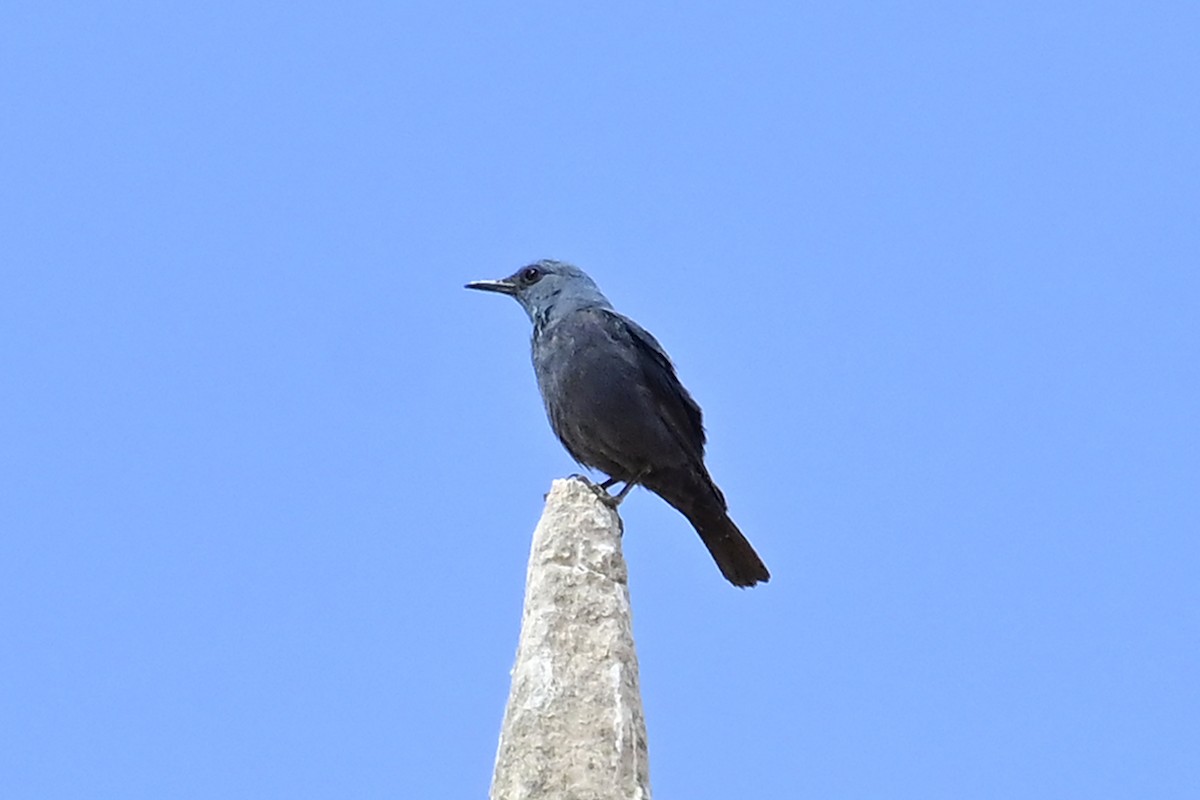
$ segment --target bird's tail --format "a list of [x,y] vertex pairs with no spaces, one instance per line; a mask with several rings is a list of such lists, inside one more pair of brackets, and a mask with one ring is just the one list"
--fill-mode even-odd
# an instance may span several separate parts
[[724,576],[734,586],[749,587],[761,582],[768,582],[771,574],[748,540],[740,531],[724,510],[715,509],[709,512],[690,514],[689,518]]
[[674,480],[658,481],[646,481],[644,485],[654,491],[687,517],[705,544],[724,577],[735,586],[746,587],[769,581],[770,573],[752,546],[728,515],[723,496],[707,474],[692,474],[687,481]]

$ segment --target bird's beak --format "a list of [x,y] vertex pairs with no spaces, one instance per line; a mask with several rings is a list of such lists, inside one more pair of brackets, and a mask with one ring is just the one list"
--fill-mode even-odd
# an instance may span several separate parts
[[495,292],[510,295],[515,295],[517,291],[517,287],[515,283],[504,280],[482,280],[480,281],[473,281],[465,284],[465,288]]

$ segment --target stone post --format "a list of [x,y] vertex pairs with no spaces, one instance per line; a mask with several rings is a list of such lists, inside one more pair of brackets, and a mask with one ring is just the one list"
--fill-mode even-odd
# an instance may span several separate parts
[[621,522],[615,510],[608,507],[582,479],[555,480],[534,535],[528,569],[522,626],[508,703],[503,722],[490,797],[501,800],[650,800],[647,746],[625,564],[621,551]]

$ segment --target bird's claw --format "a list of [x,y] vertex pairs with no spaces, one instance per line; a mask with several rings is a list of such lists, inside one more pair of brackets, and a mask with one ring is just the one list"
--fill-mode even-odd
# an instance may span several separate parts
[[608,481],[604,483],[595,483],[587,476],[577,473],[568,476],[569,479],[577,480],[583,483],[597,495],[601,502],[610,508],[615,509],[619,506],[624,497],[620,494],[616,495],[610,495],[607,491],[608,486],[611,486],[614,481]]

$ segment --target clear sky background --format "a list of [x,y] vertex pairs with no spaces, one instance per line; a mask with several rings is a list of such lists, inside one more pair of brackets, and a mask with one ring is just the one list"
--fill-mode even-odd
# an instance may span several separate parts
[[887,3],[883,4],[6,3],[0,33],[0,786],[3,798],[471,798],[486,794],[515,650],[528,544],[551,480],[577,470],[546,425],[528,359],[529,323],[510,299],[463,291],[465,280],[500,277],[541,256],[586,267],[617,306],[658,335],[707,414],[710,468],[775,578],[745,592],[726,585],[685,520],[651,494],[637,491],[622,508],[655,791],[659,798],[1197,798],[1200,789],[1200,13],[1194,3]]

